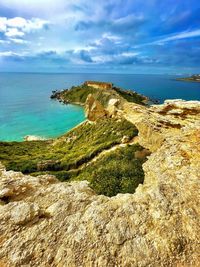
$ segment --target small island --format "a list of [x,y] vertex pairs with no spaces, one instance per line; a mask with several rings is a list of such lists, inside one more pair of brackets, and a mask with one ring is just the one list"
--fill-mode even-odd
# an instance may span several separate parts
[[194,82],[200,82],[200,74],[195,74],[197,75],[193,75],[189,77],[178,78],[175,80],[179,81],[183,81]]

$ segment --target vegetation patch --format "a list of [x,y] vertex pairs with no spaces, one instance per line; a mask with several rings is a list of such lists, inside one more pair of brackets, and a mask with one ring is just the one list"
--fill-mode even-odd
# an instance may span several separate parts
[[147,99],[147,98],[135,92],[127,90],[125,91],[119,88],[115,87],[111,88],[113,89],[106,90],[95,88],[94,87],[83,84],[84,85],[70,87],[72,88],[61,91],[54,91],[51,97],[59,100],[63,102],[64,103],[74,103],[84,105],[88,95],[91,94],[93,95],[95,99],[99,101],[104,107],[106,107],[110,99],[114,98],[116,99],[120,99],[123,103],[123,100],[126,100],[130,102],[134,102],[138,104],[144,105],[146,104],[144,104]]
[[113,151],[106,154],[96,161],[83,168],[80,172],[76,177],[71,176],[73,177],[70,179],[83,180],[87,179],[90,183],[90,186],[99,194],[103,194],[109,196],[113,196],[119,193],[134,193],[139,184],[143,183],[144,177],[144,173],[142,168],[142,164],[146,161],[146,156],[139,159],[135,157],[135,152],[140,151],[144,148],[137,144],[134,145],[127,145],[124,147],[120,147]]
[[129,90],[123,90],[119,88],[115,87],[113,89],[122,97],[128,101],[129,102],[133,102],[141,105],[145,105],[145,103],[147,100],[147,98],[146,97],[139,94],[133,91]]
[[138,131],[134,125],[124,119],[118,120],[112,118],[108,119],[100,120],[94,123],[85,122],[66,134],[52,141],[42,141],[20,142],[0,142],[0,161],[5,165],[8,170],[20,171],[24,173],[32,173],[40,171],[66,171],[77,168],[81,165],[89,161],[102,151],[111,147],[114,145],[121,143],[123,136],[127,136],[130,139],[137,135]]
[[111,118],[98,121],[94,123],[85,122],[72,130],[68,133],[54,140],[48,141],[12,142],[0,142],[0,161],[6,166],[7,170],[11,170],[20,171],[27,174],[36,175],[49,173],[54,175],[62,181],[71,180],[88,180],[92,188],[99,194],[103,194],[108,196],[112,196],[118,193],[133,193],[138,184],[143,182],[144,176],[142,165],[147,157],[141,158],[135,157],[135,152],[144,149],[138,145],[127,145],[108,152],[101,156],[95,161],[90,161],[96,156],[103,151],[112,147],[117,144],[120,144],[124,136],[129,140],[135,137],[138,133],[136,127],[132,124],[124,119],[115,119]]

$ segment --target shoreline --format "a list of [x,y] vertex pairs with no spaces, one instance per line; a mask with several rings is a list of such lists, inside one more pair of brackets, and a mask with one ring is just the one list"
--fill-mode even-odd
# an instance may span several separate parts
[[176,78],[178,79],[175,79],[175,81],[180,81],[189,82],[200,83],[200,81],[187,79],[182,78],[184,79],[180,78]]

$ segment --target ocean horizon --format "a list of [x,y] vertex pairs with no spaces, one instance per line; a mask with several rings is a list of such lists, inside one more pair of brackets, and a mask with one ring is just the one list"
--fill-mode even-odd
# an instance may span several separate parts
[[46,138],[52,138],[57,137],[65,133],[86,119],[83,108],[75,105],[64,105],[55,100],[51,100],[50,97],[52,90],[69,88],[74,85],[78,85],[87,80],[92,80],[108,82],[112,82],[117,86],[126,89],[133,90],[150,98],[158,100],[161,103],[167,99],[200,100],[200,83],[196,83],[180,81],[176,81],[177,75],[145,74],[123,74],[101,73],[24,73],[18,72],[14,73],[0,72],[0,141],[22,141],[26,135],[34,135]]

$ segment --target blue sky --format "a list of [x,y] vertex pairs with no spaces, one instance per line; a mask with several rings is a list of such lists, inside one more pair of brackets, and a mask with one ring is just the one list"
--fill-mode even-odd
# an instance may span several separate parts
[[0,0],[0,71],[45,72],[96,72],[127,73],[166,73],[179,74],[200,73],[200,0],[194,0],[80,0]]

